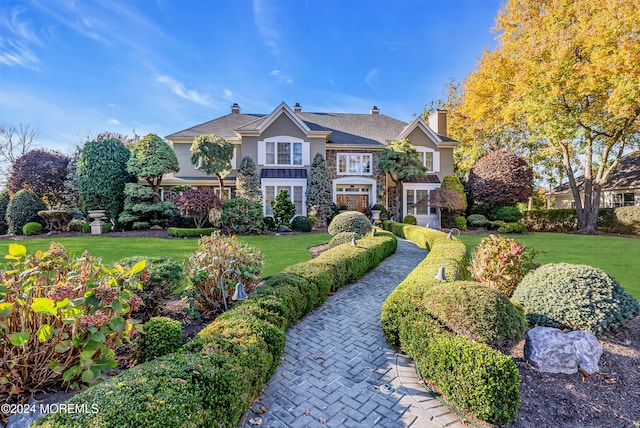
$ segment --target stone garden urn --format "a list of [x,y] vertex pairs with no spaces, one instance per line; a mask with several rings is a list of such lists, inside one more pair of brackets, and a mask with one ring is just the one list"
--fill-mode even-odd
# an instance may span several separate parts
[[380,220],[380,218],[381,210],[371,210],[371,218],[372,222],[375,222],[376,220]]
[[104,223],[102,221],[103,218],[106,218],[106,211],[101,209],[97,209],[93,210],[89,210],[88,215],[89,219],[90,218],[94,220],[90,223],[91,231],[91,235],[97,235],[102,234],[102,227]]

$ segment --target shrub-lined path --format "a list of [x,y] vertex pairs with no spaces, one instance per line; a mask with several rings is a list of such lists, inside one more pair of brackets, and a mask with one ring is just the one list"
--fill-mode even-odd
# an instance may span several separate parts
[[[408,241],[399,239],[397,252],[355,283],[345,287],[329,298],[327,302],[289,329],[286,334],[286,347],[279,366],[257,402],[240,423],[241,428],[253,427],[251,419],[262,417],[261,426],[273,428],[294,427],[464,427],[457,416],[424,389],[418,380],[412,360],[395,352],[386,342],[382,333],[380,319],[381,306],[389,294],[425,256],[425,251]],[[394,390],[389,394],[385,385],[390,385]]]

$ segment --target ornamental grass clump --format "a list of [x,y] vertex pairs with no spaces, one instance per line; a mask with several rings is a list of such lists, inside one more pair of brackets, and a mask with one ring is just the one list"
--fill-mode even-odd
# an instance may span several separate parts
[[586,265],[577,265],[560,263],[544,265],[526,275],[513,294],[513,300],[521,304],[524,308],[529,324],[588,331],[597,334],[610,332],[640,314],[640,304],[623,289],[620,284],[602,270]]
[[221,284],[223,284],[227,299],[230,300],[239,279],[242,283],[247,294],[255,289],[263,269],[263,258],[261,252],[253,246],[241,243],[235,236],[229,237],[215,233],[210,236],[201,238],[198,242],[195,253],[191,255],[187,261],[187,275],[191,286],[186,290],[193,309],[201,310],[204,314],[214,314],[222,312],[224,303]]
[[516,240],[494,235],[490,235],[481,241],[474,251],[469,269],[473,280],[483,283],[504,293],[507,297],[511,297],[516,287],[522,279],[534,266],[533,261],[537,253],[533,248],[526,247]]
[[71,258],[60,245],[52,242],[48,252],[38,251],[29,256],[22,245],[10,244],[5,266],[0,269],[0,327],[2,335],[0,342],[0,401],[7,403],[21,402],[34,392],[65,386],[76,388],[80,383],[91,384],[98,380],[101,373],[117,366],[114,356],[114,347],[124,340],[129,341],[136,330],[130,316],[143,302],[133,291],[140,288],[147,275],[144,259],[128,269],[118,266],[110,269],[100,264],[100,259],[92,257],[86,252],[78,259]]

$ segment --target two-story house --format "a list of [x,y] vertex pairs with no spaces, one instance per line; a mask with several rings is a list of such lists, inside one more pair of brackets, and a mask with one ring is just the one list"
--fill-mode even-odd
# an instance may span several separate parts
[[345,205],[349,209],[362,211],[376,203],[381,203],[388,207],[393,204],[396,187],[391,179],[379,171],[378,162],[380,151],[392,141],[406,138],[417,148],[428,171],[426,176],[407,179],[402,186],[402,215],[415,215],[421,225],[437,225],[437,212],[429,206],[429,191],[439,187],[443,176],[453,173],[453,150],[458,142],[447,137],[445,111],[436,111],[430,116],[428,124],[420,117],[408,123],[386,116],[375,106],[366,114],[305,112],[297,102],[292,109],[284,102],[268,114],[243,114],[236,103],[231,108],[231,113],[202,124],[168,135],[180,163],[180,171],[163,179],[163,185],[217,186],[217,179],[198,170],[190,163],[190,148],[194,139],[201,134],[214,134],[232,142],[235,147],[232,162],[233,172],[224,179],[224,198],[235,194],[235,175],[241,159],[250,156],[256,163],[261,182],[265,216],[272,215],[270,202],[284,189],[288,190],[298,215],[306,215],[305,193],[311,161],[318,152],[325,157],[333,191],[333,200],[338,206]]

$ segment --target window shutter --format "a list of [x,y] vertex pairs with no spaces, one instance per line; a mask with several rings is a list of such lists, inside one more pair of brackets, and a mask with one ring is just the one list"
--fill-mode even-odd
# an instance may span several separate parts
[[302,142],[302,165],[305,166],[309,166],[311,162],[310,159],[310,143],[308,142]]
[[440,152],[436,151],[433,154],[433,172],[436,173],[440,172]]
[[266,161],[266,145],[265,141],[259,141],[257,142],[258,148],[258,162],[256,162],[260,165],[265,165]]

